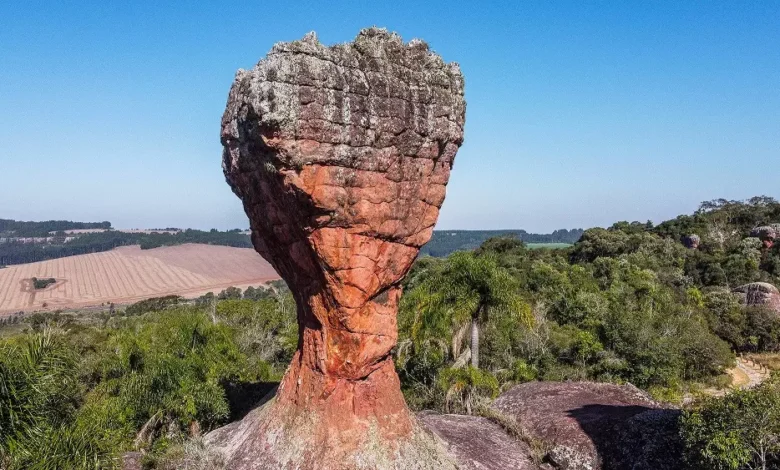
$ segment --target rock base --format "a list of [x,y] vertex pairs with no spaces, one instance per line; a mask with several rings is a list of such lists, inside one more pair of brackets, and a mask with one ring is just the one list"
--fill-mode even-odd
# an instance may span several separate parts
[[[225,469],[237,470],[310,469],[337,470],[370,469],[417,470],[440,469],[481,470],[503,469],[526,470],[556,469],[561,470],[675,470],[683,467],[678,425],[680,410],[667,408],[633,386],[583,382],[534,382],[517,386],[502,394],[492,406],[496,413],[513,419],[547,455],[534,459],[531,447],[491,420],[482,417],[443,414],[428,412],[408,416],[409,430],[407,435],[382,438],[380,427],[375,423],[355,434],[322,431],[312,414],[293,416],[275,399],[249,413],[243,420],[230,424],[205,435],[209,451],[221,454],[226,462]],[[349,410],[344,410],[342,423],[352,423]]]
[[537,470],[541,469],[533,460],[531,450],[527,444],[512,437],[504,431],[502,427],[486,418],[478,416],[471,416],[448,414],[441,414],[433,412],[424,412],[419,414],[420,419],[425,427],[444,440],[455,457],[459,468],[465,470],[507,469],[518,470]]
[[440,439],[420,426],[414,417],[410,415],[411,429],[408,435],[393,441],[381,438],[376,427],[370,426],[367,433],[346,443],[340,442],[346,437],[340,433],[324,434],[317,432],[321,425],[313,415],[289,416],[289,409],[274,399],[249,413],[243,420],[218,429],[206,435],[206,443],[212,451],[220,453],[226,462],[225,468],[233,470],[307,469],[328,470],[355,470],[359,469],[394,470],[411,470],[458,469],[457,464]]

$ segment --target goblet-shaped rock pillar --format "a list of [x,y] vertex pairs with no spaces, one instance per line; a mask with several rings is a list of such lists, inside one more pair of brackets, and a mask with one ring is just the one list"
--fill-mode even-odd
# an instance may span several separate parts
[[325,48],[312,33],[293,43],[279,43],[250,71],[238,71],[222,121],[223,167],[228,182],[242,201],[251,224],[253,244],[287,282],[297,301],[300,332],[298,349],[273,401],[240,425],[246,430],[220,440],[233,468],[352,468],[422,468],[446,466],[432,438],[419,428],[404,402],[390,352],[397,343],[397,309],[401,291],[400,283],[434,228],[457,150],[462,143],[465,112],[462,75],[457,64],[446,64],[419,39],[405,44],[398,35],[374,28],[361,31],[354,42]]

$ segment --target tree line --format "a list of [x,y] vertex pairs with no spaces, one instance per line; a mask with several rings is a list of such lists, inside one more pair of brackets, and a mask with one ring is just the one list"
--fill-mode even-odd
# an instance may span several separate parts
[[63,232],[67,230],[100,229],[111,229],[111,223],[107,221],[99,222],[77,222],[61,220],[54,220],[37,222],[27,221],[19,221],[8,219],[0,219],[0,235],[11,235],[15,237],[47,237],[56,232]]
[[207,231],[189,229],[174,234],[168,233],[128,233],[111,230],[105,232],[81,234],[71,241],[65,242],[63,237],[57,238],[51,243],[43,243],[39,244],[12,242],[0,244],[0,265],[11,265],[35,262],[77,255],[107,251],[121,246],[134,245],[140,245],[142,249],[150,249],[165,246],[173,246],[188,243],[195,243],[219,245],[244,248],[252,247],[250,237],[237,229],[229,231],[219,231],[214,229]]
[[580,229],[560,229],[548,234],[537,234],[529,233],[524,230],[446,230],[434,231],[431,240],[421,249],[420,254],[438,257],[446,256],[458,250],[472,250],[478,247],[489,238],[505,236],[514,237],[526,243],[558,243],[573,244],[578,240],[584,231]]

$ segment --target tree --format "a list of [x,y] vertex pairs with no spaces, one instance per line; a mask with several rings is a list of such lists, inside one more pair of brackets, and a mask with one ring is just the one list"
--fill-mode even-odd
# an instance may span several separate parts
[[530,309],[518,292],[517,282],[506,269],[499,266],[496,256],[491,253],[480,255],[470,252],[457,252],[449,256],[446,262],[418,284],[408,295],[407,305],[416,311],[414,331],[419,335],[437,335],[447,332],[452,338],[452,353],[454,358],[460,354],[463,338],[470,327],[471,367],[479,368],[480,329],[490,315],[504,313],[516,315],[521,322],[530,323]]
[[229,299],[234,300],[238,300],[242,298],[242,293],[241,289],[233,286],[231,286],[219,293],[217,297],[220,300],[227,300]]
[[741,391],[735,391],[721,399],[712,398],[707,400],[698,408],[684,414],[681,423],[681,435],[685,444],[688,461],[693,468],[733,470],[778,468],[780,461],[780,384],[776,378],[753,389]]

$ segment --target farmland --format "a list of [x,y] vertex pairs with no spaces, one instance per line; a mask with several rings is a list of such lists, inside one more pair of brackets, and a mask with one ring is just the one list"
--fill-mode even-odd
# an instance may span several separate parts
[[[279,278],[272,267],[252,249],[197,244],[184,245],[143,250],[136,246],[128,246],[109,251],[62,258],[13,266],[0,270],[0,315],[20,311],[49,310],[83,307],[112,303],[120,304],[129,303],[146,298],[172,294],[193,297],[212,291],[218,292],[230,286],[242,287],[255,286]],[[41,289],[35,289],[32,278],[54,278],[56,282]]]
[[530,249],[544,249],[542,248],[551,249],[562,249],[571,247],[573,245],[569,243],[528,243],[527,246]]
[[560,229],[548,234],[529,233],[524,230],[435,230],[431,239],[420,251],[420,255],[429,255],[435,257],[442,257],[459,250],[472,250],[477,248],[488,239],[494,237],[513,237],[524,242],[531,248],[565,248],[575,243],[583,233],[583,229]]

